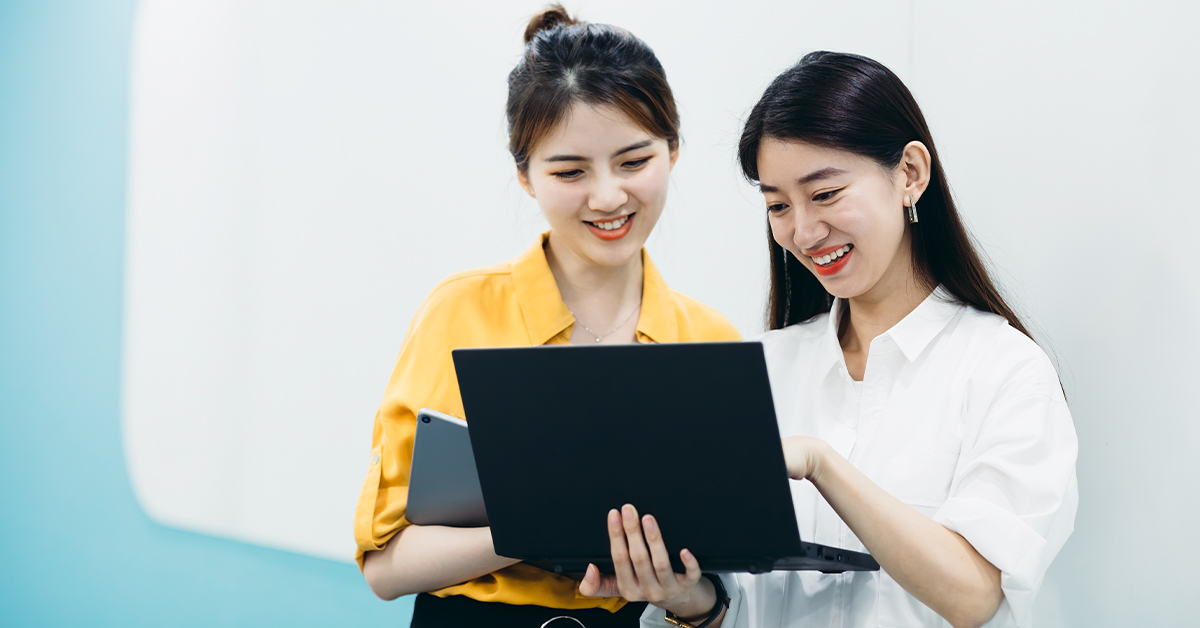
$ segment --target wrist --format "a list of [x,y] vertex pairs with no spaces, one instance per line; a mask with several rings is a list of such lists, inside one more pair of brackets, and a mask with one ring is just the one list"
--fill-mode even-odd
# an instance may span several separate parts
[[716,591],[712,581],[702,576],[686,597],[678,603],[663,608],[689,623],[694,619],[699,620],[706,619],[716,602]]
[[810,466],[811,470],[809,477],[810,482],[819,489],[823,480],[833,464],[834,459],[837,455],[836,451],[825,441],[819,440],[817,445],[811,449],[811,453]]

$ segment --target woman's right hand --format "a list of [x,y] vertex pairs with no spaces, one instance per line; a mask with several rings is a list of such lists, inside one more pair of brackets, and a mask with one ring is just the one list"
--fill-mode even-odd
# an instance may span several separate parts
[[793,480],[802,480],[807,479],[816,484],[823,463],[832,449],[825,441],[807,436],[793,436],[782,439],[782,446],[789,477]]
[[629,601],[644,601],[669,611],[681,618],[703,620],[716,602],[715,588],[707,578],[702,578],[698,560],[685,548],[679,554],[687,572],[683,574],[674,573],[658,523],[651,514],[639,518],[636,509],[628,503],[619,512],[615,509],[609,512],[607,521],[615,576],[601,575],[596,565],[590,565],[579,588],[581,594],[593,597],[619,596]]

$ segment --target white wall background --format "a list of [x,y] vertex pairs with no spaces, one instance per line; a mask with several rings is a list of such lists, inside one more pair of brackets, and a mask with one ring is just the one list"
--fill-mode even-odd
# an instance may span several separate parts
[[[141,4],[134,45],[123,422],[128,463],[137,496],[151,515],[164,524],[349,561],[353,508],[367,464],[371,422],[409,319],[426,292],[445,274],[514,257],[544,228],[536,206],[521,193],[505,148],[505,78],[521,51],[521,32],[540,1],[405,3],[377,1],[147,1]],[[766,281],[764,212],[759,195],[738,177],[734,151],[742,119],[771,78],[812,49],[865,53],[887,64],[907,82],[926,112],[962,210],[1009,294],[1058,361],[1080,435],[1081,506],[1075,534],[1049,573],[1038,604],[1039,624],[1051,626],[1194,625],[1185,597],[1194,587],[1200,437],[1194,393],[1200,380],[1200,274],[1193,242],[1200,230],[1197,98],[1200,94],[1200,11],[1194,3],[725,2],[569,1],[583,19],[623,25],[655,47],[681,104],[684,144],[666,213],[648,247],[670,285],[727,313],[747,336],[760,332]]]

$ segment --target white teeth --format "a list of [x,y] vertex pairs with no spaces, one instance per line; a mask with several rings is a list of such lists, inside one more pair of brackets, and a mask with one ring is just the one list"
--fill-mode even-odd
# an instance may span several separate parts
[[851,250],[851,245],[846,245],[826,255],[812,258],[814,262],[819,265],[826,265],[835,260],[843,256]]
[[623,217],[617,220],[608,222],[592,222],[592,224],[603,230],[614,230],[624,225],[632,214]]

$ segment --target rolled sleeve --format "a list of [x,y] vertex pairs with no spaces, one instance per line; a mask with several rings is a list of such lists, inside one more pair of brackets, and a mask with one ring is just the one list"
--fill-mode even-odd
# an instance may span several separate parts
[[1079,498],[1075,470],[1078,445],[1070,414],[1060,390],[1031,394],[995,403],[974,431],[977,437],[965,449],[951,487],[950,495],[934,516],[934,520],[963,536],[982,556],[1000,570],[1004,601],[990,625],[1032,626],[1032,606],[1046,571],[1072,532]]
[[362,569],[366,552],[382,549],[393,536],[409,524],[406,513],[409,479],[416,428],[416,408],[429,407],[454,416],[463,416],[450,355],[456,338],[448,332],[445,290],[439,287],[431,294],[413,319],[384,394],[384,398],[375,416],[368,470],[360,494],[355,514],[354,533],[357,548],[356,561]]
[[[368,470],[356,508],[354,523],[354,535],[356,543],[356,561],[362,570],[366,552],[380,550],[397,532],[410,524],[405,517],[407,498],[407,485],[415,420],[406,421],[390,430],[381,417],[377,415]],[[391,446],[391,442],[401,442],[399,450]],[[389,439],[389,431],[396,433]]]

